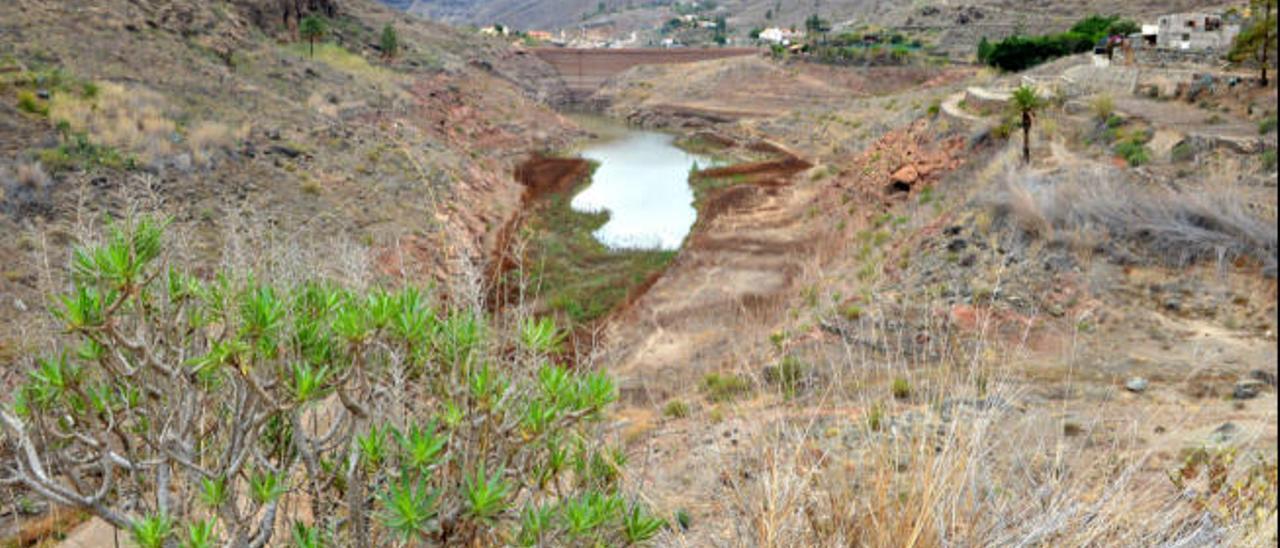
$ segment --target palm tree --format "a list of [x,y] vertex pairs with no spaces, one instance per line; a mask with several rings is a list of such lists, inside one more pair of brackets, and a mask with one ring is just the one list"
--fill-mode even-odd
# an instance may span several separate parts
[[1035,112],[1043,107],[1043,102],[1033,87],[1024,84],[1012,92],[1011,103],[1015,111],[1020,114],[1023,134],[1023,163],[1030,163],[1030,132]]
[[309,15],[301,20],[299,27],[299,32],[301,37],[309,41],[310,45],[310,56],[314,59],[314,47],[317,40],[323,37],[327,30],[325,21],[319,17],[314,15]]

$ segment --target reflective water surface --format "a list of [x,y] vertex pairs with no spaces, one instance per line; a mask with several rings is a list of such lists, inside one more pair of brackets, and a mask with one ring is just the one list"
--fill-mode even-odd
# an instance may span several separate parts
[[695,162],[703,169],[712,163],[711,158],[686,152],[674,146],[674,136],[666,133],[630,128],[621,123],[596,116],[573,116],[576,122],[599,136],[577,147],[580,156],[600,163],[589,186],[579,192],[571,202],[571,207],[580,211],[607,210],[610,214],[609,221],[595,232],[596,239],[611,247],[677,249],[696,220],[692,191],[688,184],[688,175]]

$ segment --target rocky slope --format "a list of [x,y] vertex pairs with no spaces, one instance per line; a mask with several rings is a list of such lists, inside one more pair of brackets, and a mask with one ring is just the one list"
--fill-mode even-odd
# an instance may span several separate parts
[[[119,216],[136,209],[156,209],[171,216],[193,262],[212,268],[222,265],[290,269],[363,280],[408,277],[419,283],[450,280],[460,265],[483,260],[496,230],[517,205],[520,190],[509,174],[527,151],[558,147],[575,131],[528,90],[512,83],[547,71],[505,47],[431,22],[410,18],[368,0],[288,4],[246,0],[228,3],[111,0],[91,4],[20,0],[0,6],[5,41],[0,47],[0,230],[8,236],[0,243],[0,385],[9,386],[18,375],[12,365],[35,340],[24,334],[44,318],[40,295],[56,285],[66,248],[108,215]],[[297,8],[333,9],[329,31],[312,53],[296,37]],[[395,59],[384,59],[377,50],[378,33],[385,23],[396,26],[403,49]]]

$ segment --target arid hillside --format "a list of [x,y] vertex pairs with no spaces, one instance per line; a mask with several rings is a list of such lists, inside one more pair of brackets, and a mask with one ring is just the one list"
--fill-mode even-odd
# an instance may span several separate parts
[[[189,238],[195,261],[212,266],[237,259],[217,252],[234,239],[276,238],[296,253],[316,253],[321,264],[340,266],[342,253],[381,257],[367,276],[410,276],[423,281],[444,275],[450,256],[483,256],[490,230],[508,215],[520,192],[508,174],[525,150],[553,148],[568,135],[562,119],[512,82],[537,80],[538,65],[525,66],[501,48],[437,24],[409,18],[370,2],[339,2],[332,26],[313,51],[296,37],[297,16],[278,11],[274,3],[102,2],[91,5],[18,1],[0,7],[6,40],[0,46],[0,128],[0,190],[5,196],[0,224],[11,237],[0,243],[5,257],[55,257],[104,214],[121,214],[141,200],[157,201]],[[6,326],[39,308],[38,290],[50,281],[27,261],[9,261],[0,289]],[[392,60],[379,55],[377,35],[385,23],[396,26],[403,46]],[[9,360],[26,344],[18,332],[7,331],[0,346]],[[452,251],[437,252],[443,237]]]
[[[672,17],[676,2],[273,0],[10,0],[0,11],[0,545],[277,546],[1274,546],[1277,541],[1277,83],[1261,83],[1251,66],[1223,62],[1154,64],[1077,53],[1017,73],[914,54],[883,66],[826,64],[788,52],[663,56],[659,48],[609,54],[575,79],[523,44],[407,14],[544,29],[618,21],[613,30],[651,29]],[[821,15],[839,24],[907,26],[963,52],[986,31],[1058,29],[1116,3],[978,0],[961,5],[829,0]],[[632,157],[611,197],[643,202],[639,218],[679,201],[692,225],[677,245],[608,245],[598,233],[616,211],[572,205],[619,156],[588,156],[584,145],[660,150]],[[715,4],[737,36],[763,24],[804,24],[811,2],[724,0]],[[1131,16],[1203,5],[1203,1],[1124,3]],[[631,54],[670,63],[608,63]]]
[[[1191,103],[1172,83],[1143,96],[1107,82],[1108,72],[1077,56],[1015,76],[960,68],[891,67],[850,70],[754,57],[634,69],[606,84],[593,100],[614,115],[645,126],[676,128],[701,149],[750,160],[763,148],[804,160],[801,169],[757,162],[693,175],[702,214],[684,249],[658,282],[608,325],[609,364],[623,386],[622,435],[645,464],[638,482],[705,522],[671,542],[704,545],[728,538],[756,545],[894,545],[917,533],[925,544],[991,545],[1046,533],[1055,543],[1133,545],[1208,538],[1259,546],[1274,538],[1253,519],[1201,528],[1195,504],[1174,503],[1207,462],[1260,491],[1244,505],[1270,517],[1276,486],[1247,479],[1275,473],[1276,213],[1272,87],[1223,87]],[[1020,138],[1004,104],[981,109],[982,90],[1006,90],[1035,81],[1046,104],[1037,116],[1029,166],[1018,160]],[[1186,77],[1178,71],[1118,68],[1141,85]],[[1072,90],[1055,86],[1066,79],[1096,81],[1096,87]],[[1198,501],[1217,498],[1214,488],[1193,487]],[[1017,500],[1044,501],[1028,509]]]
[[749,31],[769,27],[805,29],[805,20],[816,14],[837,28],[900,28],[919,36],[944,51],[970,54],[981,38],[999,39],[1018,32],[1033,34],[1062,31],[1086,14],[1099,13],[1141,18],[1224,4],[1213,0],[1142,1],[1117,3],[1088,0],[1022,2],[1011,0],[971,0],[963,2],[921,2],[909,3],[874,0],[832,0],[816,3],[805,0],[723,0],[716,2],[634,2],[627,0],[571,0],[555,2],[531,2],[520,0],[396,0],[385,3],[421,16],[455,24],[485,26],[498,24],[521,30],[565,31],[569,38],[576,36],[581,28],[589,29],[589,34],[625,39],[633,32],[639,33],[641,43],[660,42],[659,29],[671,19],[691,14],[710,21],[723,16],[728,26],[728,34],[738,46],[749,42]]

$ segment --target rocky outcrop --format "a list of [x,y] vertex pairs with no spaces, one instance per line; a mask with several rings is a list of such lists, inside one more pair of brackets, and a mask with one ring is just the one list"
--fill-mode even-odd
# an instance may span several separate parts
[[965,136],[937,136],[926,121],[920,120],[905,128],[889,132],[853,162],[853,176],[838,183],[843,189],[872,198],[910,193],[963,163],[967,146]]
[[555,68],[527,50],[518,48],[501,51],[489,61],[488,69],[523,90],[526,96],[543,103],[555,106],[571,103],[573,97],[563,78]]

